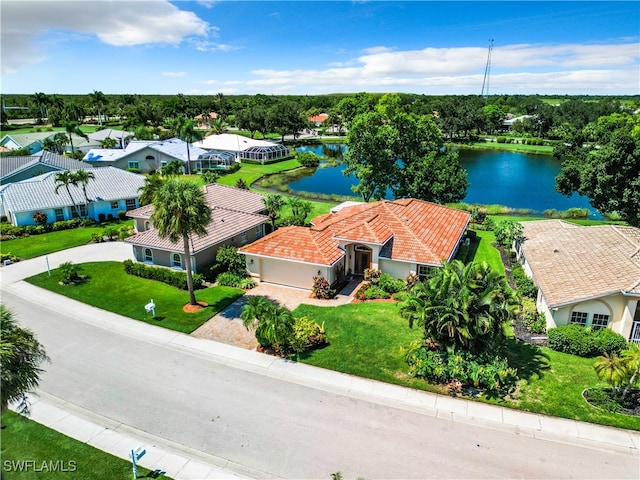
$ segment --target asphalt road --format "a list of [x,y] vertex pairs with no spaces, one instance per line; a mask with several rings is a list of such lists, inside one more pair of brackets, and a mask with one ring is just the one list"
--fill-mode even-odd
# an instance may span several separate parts
[[331,473],[340,471],[345,477],[421,479],[434,478],[590,478],[607,479],[640,477],[639,456],[536,439],[513,432],[453,422],[306,387],[224,365],[212,358],[131,338],[44,308],[5,291],[1,300],[15,312],[20,322],[33,330],[44,345],[52,361],[42,376],[41,390],[113,420],[200,451],[264,472],[270,477],[330,479]]

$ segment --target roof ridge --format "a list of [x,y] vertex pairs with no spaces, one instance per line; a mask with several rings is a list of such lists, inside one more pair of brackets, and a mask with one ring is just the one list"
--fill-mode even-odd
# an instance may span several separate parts
[[[387,209],[392,217],[398,221],[402,228],[410,234],[422,247],[425,251],[431,255],[437,257],[437,254],[429,247],[425,243],[415,232],[414,229],[408,227],[403,219],[398,217],[391,209]],[[406,209],[412,202],[410,202],[406,205],[396,203],[394,204]],[[441,206],[437,204],[433,204],[433,205]],[[426,203],[433,203],[431,202],[423,202]],[[413,201],[414,199],[410,199]]]

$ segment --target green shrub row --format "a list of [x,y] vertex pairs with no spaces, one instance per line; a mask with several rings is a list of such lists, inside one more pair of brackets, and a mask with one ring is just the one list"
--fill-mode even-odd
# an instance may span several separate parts
[[507,359],[490,353],[474,354],[464,351],[450,354],[429,348],[423,345],[415,346],[407,353],[406,358],[409,368],[409,375],[424,378],[433,383],[447,384],[460,382],[461,386],[472,387],[503,395],[516,385],[517,377],[517,370],[508,365]]
[[95,220],[90,218],[82,219],[78,218],[74,219],[54,222],[45,226],[41,225],[15,226],[9,223],[4,223],[0,224],[0,229],[3,236],[17,237],[42,234],[52,231],[66,230],[86,226],[91,226],[96,224]]
[[548,344],[549,348],[561,352],[589,358],[606,354],[618,354],[627,347],[627,340],[621,335],[608,328],[604,328],[596,330],[579,325],[573,324],[554,328],[548,330]]
[[554,209],[550,209],[544,210],[543,215],[550,218],[573,219],[583,219],[589,217],[589,209],[585,208],[580,208],[574,207],[564,211],[558,211]]
[[523,297],[532,299],[536,299],[538,293],[538,289],[532,279],[526,275],[522,266],[519,262],[512,265],[511,273],[516,283],[519,294]]
[[[155,280],[183,290],[188,290],[186,272],[172,270],[165,268],[148,266],[140,263],[135,263],[129,259],[123,262],[125,273],[147,279]],[[193,273],[193,284],[195,290],[203,287],[203,279],[202,275]]]
[[252,278],[244,276],[244,277],[231,272],[223,272],[218,275],[216,279],[216,283],[221,286],[226,286],[238,288],[245,289],[245,290],[254,288],[256,286],[256,282]]
[[523,325],[529,332],[539,334],[546,333],[546,318],[544,314],[537,311],[535,300],[525,297],[522,301],[522,312],[521,316]]

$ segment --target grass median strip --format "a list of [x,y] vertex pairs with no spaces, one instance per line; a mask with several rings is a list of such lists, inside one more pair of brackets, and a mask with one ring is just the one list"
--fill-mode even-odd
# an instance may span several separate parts
[[[31,284],[108,311],[173,330],[185,333],[190,333],[245,293],[241,290],[229,287],[212,287],[196,291],[197,300],[208,303],[208,307],[193,313],[185,313],[182,308],[189,300],[188,292],[170,286],[163,283],[129,275],[124,272],[122,262],[91,262],[82,264],[80,273],[86,277],[82,282],[74,285],[60,285],[60,275],[56,269],[52,271],[50,277],[46,271],[25,280]],[[156,306],[156,319],[146,312],[144,307],[152,298]]]
[[[2,470],[7,479],[20,480],[39,478],[56,480],[73,478],[99,480],[132,479],[132,467],[131,462],[114,456],[85,443],[74,439],[13,412],[9,411],[2,415],[2,422],[5,427],[2,434]],[[150,471],[142,467],[138,467],[138,478],[151,478]]]

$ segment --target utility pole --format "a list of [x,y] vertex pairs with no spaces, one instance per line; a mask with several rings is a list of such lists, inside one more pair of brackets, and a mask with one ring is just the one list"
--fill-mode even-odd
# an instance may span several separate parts
[[[491,65],[491,55],[493,48],[493,44],[494,40],[489,38],[489,43],[487,59],[485,70],[484,77],[481,94],[484,97],[485,101],[487,100],[489,93],[490,71]],[[484,90],[486,85],[486,91]]]

